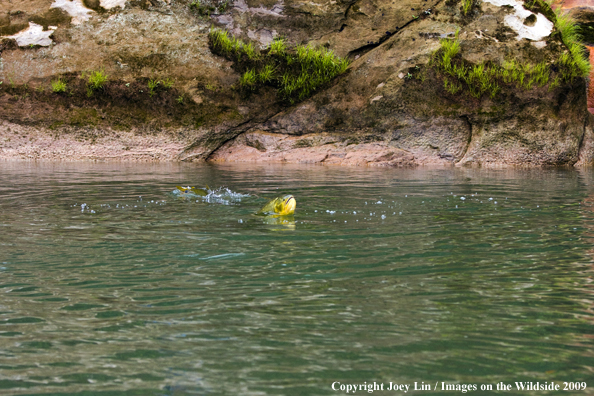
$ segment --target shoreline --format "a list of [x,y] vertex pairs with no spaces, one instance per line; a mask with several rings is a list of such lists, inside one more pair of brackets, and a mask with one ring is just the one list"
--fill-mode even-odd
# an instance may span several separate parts
[[[477,160],[465,160],[468,149],[458,152],[456,158],[443,156],[438,150],[403,150],[385,141],[371,141],[365,136],[344,138],[336,134],[321,133],[298,136],[277,134],[260,131],[244,133],[226,142],[202,158],[187,156],[196,135],[186,131],[144,132],[104,130],[51,130],[15,124],[5,121],[0,124],[0,160],[7,161],[109,162],[118,163],[172,163],[199,162],[215,164],[283,164],[379,168],[413,168],[417,167],[438,168],[490,168],[494,169],[533,168],[583,168],[591,166],[588,154],[594,151],[594,140],[592,130],[588,127],[581,146],[579,159],[574,164],[510,163],[501,162],[501,158],[489,159],[487,154]],[[510,154],[516,157],[520,156],[512,150]]]

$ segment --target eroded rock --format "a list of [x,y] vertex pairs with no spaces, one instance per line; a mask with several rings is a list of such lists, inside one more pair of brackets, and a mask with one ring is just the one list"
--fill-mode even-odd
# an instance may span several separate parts
[[[584,79],[563,83],[549,90],[548,85],[527,90],[508,84],[498,95],[474,97],[464,90],[454,94],[445,90],[444,76],[429,64],[434,54],[441,46],[440,40],[452,39],[458,30],[461,47],[459,58],[472,65],[487,62],[498,66],[511,59],[528,64],[546,63],[553,70],[565,47],[544,15],[526,10],[513,0],[486,0],[468,15],[461,14],[459,3],[434,0],[406,0],[390,3],[377,0],[319,1],[275,0],[236,0],[227,8],[208,17],[198,14],[182,2],[101,0],[95,13],[80,0],[39,0],[19,14],[12,8],[1,8],[7,16],[0,25],[12,29],[27,26],[53,6],[67,12],[72,22],[61,19],[53,33],[55,45],[38,49],[1,47],[0,79],[19,86],[0,85],[0,118],[8,121],[0,125],[0,138],[8,139],[15,125],[26,125],[22,135],[36,135],[31,141],[11,139],[0,155],[13,158],[43,153],[37,158],[70,156],[43,135],[66,139],[65,133],[89,133],[97,138],[79,141],[77,149],[96,157],[148,158],[145,149],[125,149],[118,142],[138,136],[138,141],[170,147],[153,158],[184,160],[290,162],[368,166],[463,165],[499,166],[514,165],[569,165],[592,162],[592,137],[586,133],[587,117]],[[291,105],[267,87],[251,92],[238,89],[239,74],[234,63],[212,54],[208,45],[208,31],[213,23],[265,48],[277,36],[285,37],[290,45],[310,43],[328,48],[353,60],[349,72],[301,103]],[[86,80],[80,76],[91,70],[103,70],[110,78],[106,88],[86,97]],[[50,83],[58,77],[67,82],[71,94],[52,94]],[[149,93],[148,81],[173,81],[173,88]],[[50,42],[50,30],[42,31]],[[101,150],[92,149],[100,141]]]
[[391,146],[385,142],[359,143],[353,140],[345,140],[341,137],[329,134],[317,134],[313,136],[298,137],[289,135],[267,133],[262,131],[255,131],[244,134],[233,140],[228,142],[210,156],[209,160],[215,162],[250,162],[324,164],[357,166],[394,167],[414,166],[418,165],[413,154]]

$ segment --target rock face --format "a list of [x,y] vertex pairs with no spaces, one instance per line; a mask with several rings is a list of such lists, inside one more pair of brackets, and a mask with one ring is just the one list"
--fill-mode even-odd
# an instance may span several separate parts
[[[464,90],[451,93],[435,63],[442,39],[453,41],[457,31],[460,49],[457,59],[467,65],[503,65],[511,60],[531,64],[545,63],[555,76],[559,56],[568,50],[542,11],[522,9],[516,0],[489,0],[476,5],[465,15],[458,0],[403,0],[392,3],[378,0],[319,0],[313,3],[294,0],[236,0],[228,3],[206,0],[191,6],[189,1],[138,0],[126,2],[111,0],[37,0],[0,4],[0,80],[0,158],[85,158],[287,162],[377,166],[454,165],[502,166],[590,164],[594,158],[585,79],[579,77],[554,86],[550,83],[524,90],[509,82],[494,95],[473,96]],[[238,88],[235,64],[210,52],[207,33],[213,24],[263,48],[277,37],[285,37],[288,43],[323,46],[353,61],[348,72],[300,103],[289,104],[268,87],[246,93]],[[32,22],[50,42],[21,45],[14,37],[29,29]],[[103,88],[88,91],[90,71],[102,71],[109,79]],[[59,79],[67,84],[65,92],[54,92],[51,83]],[[77,155],[63,149],[69,145],[77,146]]]

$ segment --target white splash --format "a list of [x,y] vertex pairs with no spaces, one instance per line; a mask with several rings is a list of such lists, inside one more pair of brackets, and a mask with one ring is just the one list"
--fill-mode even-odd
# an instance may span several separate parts
[[48,46],[53,42],[50,37],[56,29],[51,29],[47,31],[43,31],[43,26],[36,24],[32,22],[29,22],[29,27],[26,29],[14,35],[10,36],[5,36],[5,38],[14,39],[16,40],[18,46],[23,47],[31,45]]
[[232,191],[227,188],[222,187],[215,190],[208,190],[208,194],[206,196],[200,197],[203,201],[210,203],[217,203],[225,205],[229,205],[236,202],[240,202],[244,198],[250,196],[247,194],[243,194]]
[[54,0],[54,3],[49,8],[59,8],[63,10],[69,14],[72,18],[72,24],[77,25],[82,23],[90,19],[92,17],[88,14],[94,12],[83,5],[82,0]]
[[532,26],[528,26],[524,24],[526,18],[533,14],[532,12],[525,9],[522,5],[522,3],[516,0],[483,0],[486,2],[498,6],[511,6],[515,9],[515,14],[510,14],[504,17],[504,23],[518,33],[517,39],[518,41],[525,38],[536,41],[540,41],[551,34],[554,26],[555,25],[542,14],[534,14],[536,17],[536,23]]

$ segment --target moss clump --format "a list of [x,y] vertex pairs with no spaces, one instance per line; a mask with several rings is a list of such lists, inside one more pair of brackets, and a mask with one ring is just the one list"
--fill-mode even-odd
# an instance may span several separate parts
[[0,36],[8,36],[13,35],[25,29],[30,25],[27,24],[16,24],[12,25],[0,26]]
[[569,51],[569,54],[563,54],[562,57],[565,56],[565,59],[560,59],[561,62],[569,72],[568,78],[572,79],[576,77],[586,77],[589,75],[591,66],[589,60],[586,55],[581,41],[580,28],[569,15],[561,14],[560,11],[557,15],[555,26],[560,33],[563,41]]
[[255,90],[261,86],[269,86],[275,88],[282,99],[292,103],[303,100],[309,97],[336,77],[346,72],[350,63],[347,59],[340,58],[331,51],[321,48],[315,48],[309,45],[301,45],[290,49],[283,38],[275,39],[268,48],[262,51],[256,50],[252,43],[246,43],[230,35],[225,31],[217,29],[212,29],[209,35],[210,45],[214,53],[225,57],[235,62],[235,68],[243,74],[239,82],[240,88],[249,91]]
[[464,16],[468,15],[476,4],[476,0],[463,0],[462,2],[462,6],[461,10]]
[[[90,97],[92,96],[94,91],[103,90],[105,86],[108,81],[108,77],[104,70],[100,70],[98,71],[93,71],[88,75],[87,88],[87,96]],[[82,75],[83,79],[84,79],[84,74]]]
[[[549,89],[554,89],[563,82],[568,83],[579,77],[585,77],[589,72],[590,68],[588,60],[584,59],[573,25],[564,17],[557,17],[558,31],[567,38],[569,51],[562,53],[555,63],[549,64],[545,62],[535,64],[519,62],[515,60],[507,61],[502,65],[495,64],[491,62],[475,64],[463,60],[460,55],[460,44],[458,31],[454,39],[441,39],[441,48],[434,53],[430,64],[437,72],[443,76],[444,89],[451,94],[455,95],[461,92],[466,92],[477,99],[487,94],[493,99],[506,86],[526,90],[549,85]],[[422,73],[417,73],[417,79],[422,79]]]
[[90,126],[97,126],[99,122],[99,117],[96,109],[90,108],[81,108],[77,109],[70,110],[70,117],[68,121],[70,125],[73,125],[81,127]]
[[239,83],[242,88],[253,89],[254,89],[258,81],[257,76],[255,70],[252,69],[247,71],[240,77]]
[[53,80],[51,83],[52,91],[55,93],[61,93],[66,91],[67,86],[66,82],[61,79],[56,79],[58,80]]
[[174,80],[170,78],[167,78],[163,80],[151,79],[149,79],[147,84],[149,92],[149,96],[152,97],[156,94],[160,87],[161,87],[165,90],[167,90],[171,89],[174,85]]

